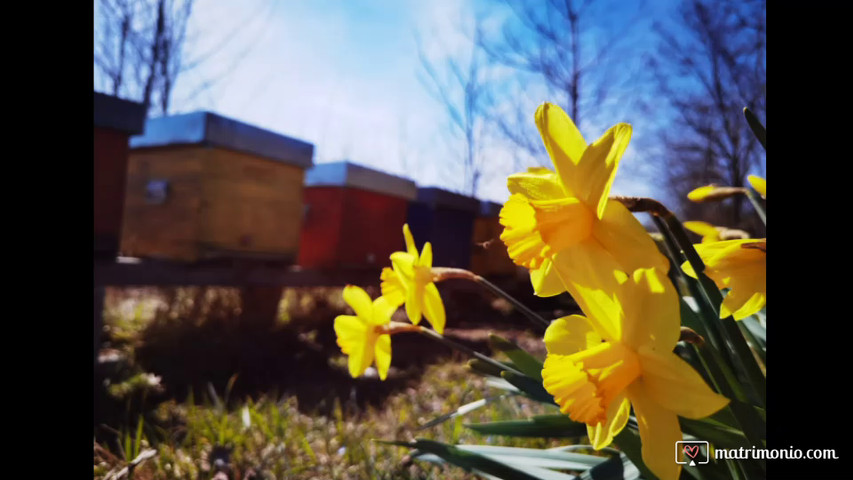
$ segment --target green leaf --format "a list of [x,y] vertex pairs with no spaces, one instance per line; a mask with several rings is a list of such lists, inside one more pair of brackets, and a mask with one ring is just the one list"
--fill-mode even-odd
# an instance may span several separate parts
[[515,343],[494,334],[490,334],[489,339],[491,346],[496,350],[500,351],[506,355],[521,372],[541,383],[542,379],[541,372],[543,368],[543,363],[525,351]]
[[501,376],[514,386],[518,388],[521,392],[530,398],[548,404],[556,404],[552,395],[545,390],[541,380],[537,381],[527,376],[520,375],[510,371],[504,371]]
[[750,128],[755,136],[761,144],[766,151],[766,129],[760,122],[756,115],[751,111],[745,107],[743,111],[747,122]]
[[[476,373],[487,376],[491,376],[500,377],[502,371],[505,371],[506,369],[501,368],[491,363],[478,359],[473,359],[468,362],[469,368]],[[510,367],[515,368],[515,365]]]
[[[619,448],[637,468],[640,472],[642,478],[652,479],[657,478],[645,465],[642,459],[641,441],[638,432],[630,428],[625,427],[619,434],[614,437],[614,442]],[[633,416],[632,418],[636,423],[636,420]]]
[[628,458],[624,453],[612,457],[608,460],[582,473],[579,478],[583,480],[634,480],[640,478],[640,471]]
[[521,437],[545,437],[549,438],[580,437],[587,435],[587,428],[586,424],[572,421],[568,416],[561,414],[557,415],[540,415],[524,420],[503,421],[467,424],[465,426],[481,434],[488,435],[499,435]]
[[698,420],[683,418],[679,418],[683,432],[693,436],[700,440],[704,440],[709,442],[716,447],[728,448],[751,447],[750,443],[741,431],[709,418]]
[[[479,454],[435,441],[419,439],[413,442],[406,442],[392,441],[383,443],[402,446],[433,454],[450,463],[470,471],[474,470],[506,480],[541,480],[540,477],[534,476],[521,470]],[[565,476],[568,480],[574,477]]]
[[421,430],[429,428],[442,423],[455,417],[467,414],[490,403],[508,396],[514,395],[514,393],[503,394],[484,398],[461,406],[452,412],[437,417],[423,425],[417,428],[417,430]]
[[522,393],[519,389],[510,383],[506,380],[502,378],[492,377],[488,377],[485,381],[486,385],[490,387],[508,391],[509,392],[518,393]]

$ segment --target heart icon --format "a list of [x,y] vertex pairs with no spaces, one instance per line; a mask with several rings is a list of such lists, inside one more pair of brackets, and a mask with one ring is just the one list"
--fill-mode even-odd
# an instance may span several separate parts
[[685,454],[694,459],[699,452],[699,446],[697,445],[684,445],[683,450]]

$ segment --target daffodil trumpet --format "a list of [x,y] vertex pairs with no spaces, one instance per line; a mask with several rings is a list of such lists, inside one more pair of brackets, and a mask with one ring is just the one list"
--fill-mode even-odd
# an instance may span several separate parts
[[642,443],[642,457],[645,464],[654,474],[663,479],[678,479],[681,467],[672,460],[672,449],[675,442],[683,439],[677,416],[695,419],[707,417],[725,407],[730,401],[711,390],[699,373],[672,351],[681,337],[679,302],[673,284],[656,268],[636,270],[613,286],[613,301],[587,316],[573,315],[555,320],[547,330],[544,339],[548,353],[542,370],[543,386],[553,396],[561,411],[575,421],[586,423],[590,440],[596,449],[606,448],[627,424],[633,406]]

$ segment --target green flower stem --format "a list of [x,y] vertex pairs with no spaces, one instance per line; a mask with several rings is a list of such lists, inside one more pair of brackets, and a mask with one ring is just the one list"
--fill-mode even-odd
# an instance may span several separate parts
[[750,330],[741,322],[739,322],[739,326],[742,333],[753,346],[753,349],[759,357],[762,363],[766,367],[766,355],[765,351],[761,348],[758,340]]
[[454,268],[437,267],[432,269],[434,276],[436,282],[452,278],[457,278],[472,281],[479,284],[499,296],[504,298],[508,301],[524,315],[529,319],[547,328],[550,324],[550,322],[498,287],[484,278],[467,270]]
[[439,342],[451,348],[475,357],[493,366],[502,370],[510,371],[519,375],[527,377],[526,375],[518,370],[469,348],[463,345],[448,339],[435,331],[424,327],[419,327],[419,333],[420,333]]
[[725,332],[728,338],[732,340],[732,346],[737,353],[737,357],[743,367],[746,374],[752,384],[753,389],[757,395],[760,407],[766,407],[766,378],[756,360],[752,350],[747,343],[745,338],[742,332],[734,318],[730,316],[721,321]]
[[757,194],[751,189],[746,189],[746,194],[753,206],[759,216],[766,227],[766,212],[761,200]]

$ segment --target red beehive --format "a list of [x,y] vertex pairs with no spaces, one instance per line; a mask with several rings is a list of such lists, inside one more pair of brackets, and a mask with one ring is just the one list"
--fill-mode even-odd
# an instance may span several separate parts
[[115,256],[118,250],[122,220],[129,150],[128,144],[130,135],[141,133],[144,128],[146,113],[142,105],[95,92],[93,100],[94,108],[94,248],[96,255]]
[[406,221],[407,203],[415,197],[417,190],[413,181],[344,161],[316,165],[306,172],[304,198],[306,209],[301,235],[298,262],[301,266],[313,268],[379,268],[390,265],[389,257],[392,252],[404,250],[402,226]]

